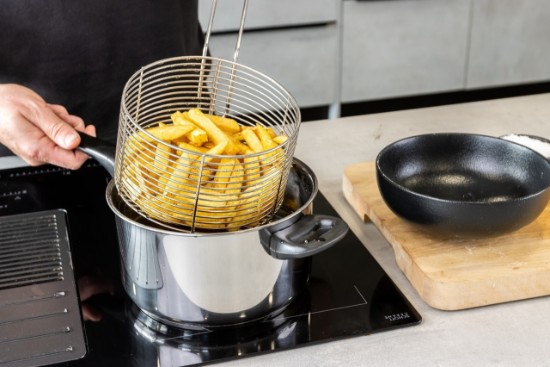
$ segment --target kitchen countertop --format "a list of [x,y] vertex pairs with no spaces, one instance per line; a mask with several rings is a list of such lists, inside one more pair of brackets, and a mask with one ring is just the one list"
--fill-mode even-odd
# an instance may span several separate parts
[[424,318],[420,325],[364,336],[357,337],[242,359],[224,364],[224,366],[350,366],[367,365],[371,367],[382,366],[546,366],[550,365],[550,349],[547,344],[550,337],[550,296],[459,311],[442,311],[430,307],[422,300],[396,264],[392,248],[373,225],[361,221],[344,198],[342,190],[342,178],[344,167],[350,164],[374,159],[384,146],[398,139],[422,133],[439,132],[470,132],[497,136],[513,133],[522,133],[550,137],[550,94],[535,95],[359,116],[303,123],[295,156],[310,166],[318,177],[320,189],[334,207]]
[[[310,166],[318,177],[320,190],[423,317],[422,324],[400,329],[251,357],[224,363],[224,366],[371,366],[502,366],[550,366],[550,349],[547,344],[550,337],[550,297],[546,297],[459,311],[442,311],[429,307],[419,296],[396,264],[392,248],[372,224],[363,222],[347,202],[342,193],[342,177],[345,166],[359,162],[373,160],[382,148],[393,141],[412,135],[433,132],[470,132],[498,136],[511,133],[524,133],[550,137],[550,93],[528,96],[359,116],[302,123],[295,156]],[[0,168],[18,167],[22,161],[3,157]]]

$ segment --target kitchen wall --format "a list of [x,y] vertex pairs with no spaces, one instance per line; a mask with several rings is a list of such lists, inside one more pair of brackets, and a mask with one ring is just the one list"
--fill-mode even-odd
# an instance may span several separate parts
[[[420,96],[550,81],[550,21],[550,0],[321,0],[250,0],[238,62],[264,72],[289,89],[303,108],[328,106],[328,117],[339,116],[342,104],[375,101],[404,97]],[[243,0],[219,0],[210,47],[211,55],[232,59]],[[200,0],[200,13],[205,30],[210,10],[211,0]]]

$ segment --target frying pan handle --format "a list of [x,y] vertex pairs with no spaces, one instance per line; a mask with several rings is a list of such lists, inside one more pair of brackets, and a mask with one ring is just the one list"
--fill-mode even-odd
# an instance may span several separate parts
[[108,172],[113,178],[114,176],[116,146],[109,142],[88,135],[83,133],[79,132],[81,142],[77,149],[82,151],[97,160]]
[[272,257],[283,260],[308,257],[318,253],[324,251],[338,242],[345,236],[349,228],[347,224],[340,218],[323,215],[305,215],[296,222],[285,228],[275,232],[271,232],[267,230],[260,232],[260,241],[266,250]]

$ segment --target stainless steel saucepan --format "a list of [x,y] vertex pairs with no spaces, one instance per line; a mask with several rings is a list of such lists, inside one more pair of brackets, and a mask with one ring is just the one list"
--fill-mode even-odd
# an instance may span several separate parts
[[209,327],[236,324],[270,316],[279,313],[296,298],[307,284],[309,273],[310,256],[325,250],[339,241],[347,231],[347,226],[341,219],[312,214],[312,202],[317,192],[317,183],[312,171],[298,160],[294,160],[284,202],[275,220],[261,227],[234,232],[199,234],[172,232],[152,225],[139,216],[135,216],[120,198],[112,181],[107,190],[107,200],[116,217],[123,268],[123,284],[130,297],[144,311],[154,318],[167,323],[187,327],[200,325]]
[[[311,256],[334,245],[346,234],[348,227],[341,219],[312,214],[312,203],[318,189],[315,174],[304,164],[293,157],[301,119],[298,104],[289,92],[269,76],[236,62],[241,40],[248,1],[244,0],[240,29],[233,61],[207,56],[208,41],[216,7],[214,0],[202,56],[176,57],[157,61],[143,67],[128,80],[122,96],[117,147],[83,136],[80,148],[103,164],[113,177],[107,189],[106,198],[116,216],[125,290],[139,308],[156,320],[182,327],[212,327],[237,324],[271,316],[284,310],[307,284]],[[244,162],[257,162],[262,177],[222,164],[220,154],[197,153],[153,136],[149,129],[169,120],[176,112],[198,110],[205,114],[234,119],[247,128],[271,129],[275,135],[284,135],[287,139],[275,146],[266,145],[252,153],[224,156]],[[237,195],[231,190],[214,190],[206,200],[202,194],[206,189],[204,179],[231,170],[231,177],[239,177],[242,189]]]
[[[164,323],[187,328],[233,325],[272,316],[281,312],[297,297],[307,284],[311,256],[327,249],[337,243],[348,231],[347,223],[338,218],[312,214],[312,203],[318,191],[316,176],[308,166],[294,157],[285,191],[283,203],[273,219],[268,223],[257,227],[234,231],[203,233],[174,231],[148,220],[128,206],[119,194],[113,180],[109,183],[106,193],[107,202],[115,214],[121,255],[123,285],[130,298],[149,316]],[[83,137],[82,150],[93,156],[112,172],[114,148],[89,137]]]

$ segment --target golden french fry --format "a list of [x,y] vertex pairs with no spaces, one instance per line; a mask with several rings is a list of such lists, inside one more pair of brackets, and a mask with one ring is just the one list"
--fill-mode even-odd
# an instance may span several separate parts
[[[214,162],[215,158],[209,155],[221,155],[226,147],[226,144],[219,144],[214,146],[209,149],[205,147],[198,147],[191,144],[183,143],[178,143],[178,146],[184,149],[199,153],[201,155],[192,155],[194,162],[195,169],[190,172],[196,174],[191,178],[198,179],[199,169],[200,165],[204,163],[202,174],[201,183],[203,183],[211,178],[214,173],[214,169],[211,168],[207,168],[207,164]],[[202,158],[203,153],[207,155],[203,163]]]
[[140,203],[142,210],[152,218],[163,221],[176,222],[176,223],[186,225],[187,220],[192,217],[193,209],[193,205],[179,201],[175,201],[163,196],[158,196],[150,199],[149,201]]
[[206,133],[203,129],[197,128],[195,128],[190,132],[185,135],[191,145],[200,146],[208,141],[208,137]]
[[235,200],[239,197],[235,195],[231,196],[225,196],[227,195],[220,196],[216,190],[211,190],[207,188],[202,188],[199,194],[199,198],[197,204],[201,210],[206,211],[213,208],[220,209],[225,209],[227,206],[227,202]]
[[236,161],[234,166],[230,177],[227,183],[225,193],[233,195],[239,195],[241,191],[242,187],[243,179],[245,174],[244,171],[244,166],[240,164],[239,160],[234,160]]
[[222,158],[217,166],[215,174],[213,178],[208,187],[217,189],[221,190],[221,193],[224,193],[231,176],[232,176],[234,167],[238,162],[238,160],[231,158]]
[[255,189],[249,189],[244,191],[239,199],[240,206],[234,211],[234,215],[231,219],[231,222],[228,226],[228,228],[240,228],[244,226],[256,226],[260,221],[269,212],[270,206],[266,214],[266,206],[268,203],[262,203],[258,201],[263,199],[261,194],[262,190]]
[[246,154],[247,150],[249,150],[247,146],[248,145],[243,144],[238,138],[235,138],[235,135],[231,135],[230,138],[230,142],[232,143],[236,153],[234,154],[242,155]]
[[241,131],[241,126],[233,119],[225,117],[208,114],[208,118],[222,130],[230,134],[234,134]]
[[[286,134],[277,135],[272,128],[261,126],[241,126],[233,118],[204,114],[200,109],[194,108],[184,112],[177,111],[170,116],[171,123],[163,122],[146,130],[150,135],[142,131],[132,135],[126,142],[124,160],[126,185],[134,202],[151,218],[201,229],[214,230],[236,230],[261,223],[274,211],[279,198],[283,194],[280,189],[285,153],[282,147],[276,148],[288,140]],[[159,143],[156,139],[164,141],[168,144]]]
[[143,132],[133,133],[126,141],[124,145],[124,160],[128,159],[128,163],[138,157],[142,157],[140,156],[145,155],[145,159],[152,161],[155,159],[153,153],[156,148],[156,143],[153,138],[152,138]]
[[156,138],[168,142],[177,139],[185,135],[193,129],[193,125],[167,125],[165,126],[157,126],[145,129],[147,132],[152,135]]
[[172,148],[168,145],[159,143],[156,148],[154,156],[154,160],[153,165],[157,171],[165,171],[168,166],[169,166],[171,162]]
[[135,169],[129,170],[124,174],[122,179],[124,184],[125,193],[129,196],[132,201],[137,201],[140,197],[146,193],[147,189],[146,184],[143,180],[141,173],[137,173],[137,168],[133,168]]
[[268,131],[267,132],[272,139],[276,137],[277,136],[275,132],[272,128],[264,128]]
[[261,176],[260,165],[258,156],[251,155],[253,152],[249,150],[246,152],[247,156],[242,160],[244,161],[245,177],[245,186],[248,187],[254,185]]
[[176,124],[180,121],[183,120],[183,116],[181,112],[179,111],[175,111],[170,117],[173,123]]
[[156,188],[156,193],[162,193],[167,181],[167,177],[165,173],[171,170],[171,166],[174,160],[172,159],[173,153],[172,148],[168,145],[159,143],[155,152],[155,156],[154,161],[151,166],[150,170],[154,172],[158,177]]
[[126,186],[128,192],[133,200],[142,196],[146,197],[154,194],[155,192],[154,184],[158,178],[148,167],[150,166],[150,162],[144,162],[137,159],[130,162],[123,167],[122,180],[129,186]]
[[274,141],[279,145],[280,145],[284,143],[288,140],[288,137],[285,135],[280,135],[273,137],[273,141]]
[[263,150],[267,150],[276,147],[278,144],[273,141],[271,135],[268,131],[273,131],[270,129],[265,128],[262,126],[257,126],[256,129],[256,134],[260,140],[262,144]]
[[244,138],[249,148],[254,152],[259,152],[263,151],[263,147],[261,141],[252,129],[246,129],[242,131],[243,138]]
[[243,134],[243,131],[248,129],[247,127],[243,127],[241,131],[238,132],[231,135],[231,137],[234,141],[238,141],[242,143],[246,142],[245,141]]
[[[271,129],[267,129],[261,126],[257,126],[255,130],[258,137],[262,145],[264,151],[269,150],[278,146],[271,138],[270,134],[267,131]],[[276,152],[270,152],[262,155],[262,159],[271,164],[274,159]]]
[[197,108],[193,108],[188,111],[189,116],[193,122],[206,132],[207,135],[210,141],[211,140],[217,145],[222,143],[226,143],[226,146],[229,140],[228,136],[218,127],[205,115],[203,114],[201,110]]
[[210,148],[207,152],[207,154],[212,155],[222,155],[226,148],[229,142],[227,139],[226,141],[216,144],[214,147]]
[[182,113],[179,111],[177,111],[171,115],[171,121],[172,121],[174,125],[180,125],[185,126],[190,125],[195,126],[186,113]]
[[204,147],[195,146],[195,145],[183,142],[178,142],[177,145],[181,148],[194,152],[196,152],[200,154],[203,154],[209,152],[207,151],[209,150]]
[[214,123],[209,119],[209,115],[205,115],[200,109],[195,108],[188,111],[188,115],[192,122],[205,131],[208,137],[208,140],[212,142],[217,145],[224,143],[226,143],[223,151],[215,154],[238,155],[239,150],[233,143],[228,135]]
[[192,190],[197,186],[196,179],[189,178],[193,173],[197,171],[196,166],[197,158],[196,160],[197,155],[187,152],[183,152],[171,166],[167,173],[166,179],[163,179],[164,189],[163,196],[168,196],[174,193],[183,190]]

